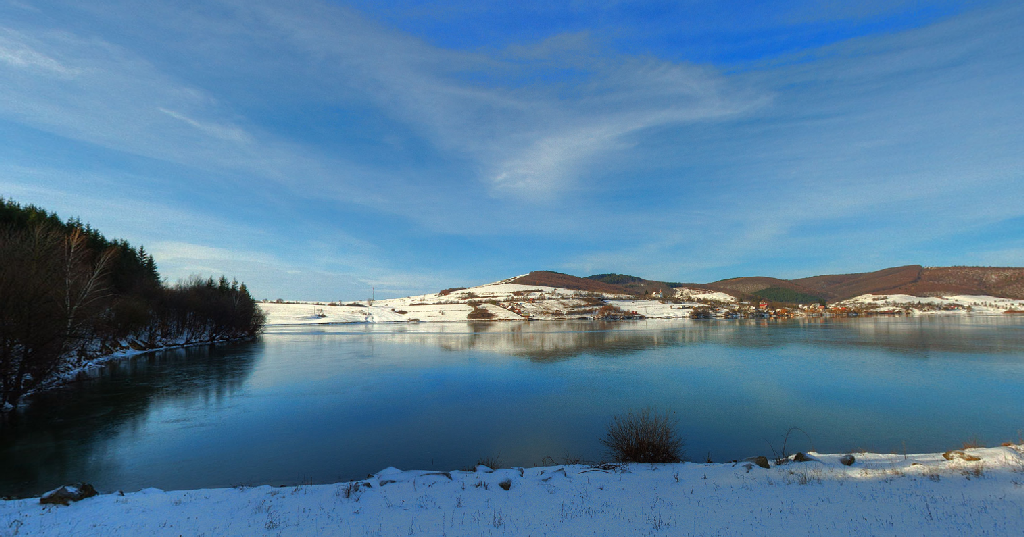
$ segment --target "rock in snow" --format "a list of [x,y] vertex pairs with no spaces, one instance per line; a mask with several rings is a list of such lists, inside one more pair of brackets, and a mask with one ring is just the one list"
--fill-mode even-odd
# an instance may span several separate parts
[[57,504],[67,506],[71,502],[76,502],[99,494],[92,485],[84,483],[78,483],[71,485],[66,485],[50,491],[44,494],[39,501],[40,504]]

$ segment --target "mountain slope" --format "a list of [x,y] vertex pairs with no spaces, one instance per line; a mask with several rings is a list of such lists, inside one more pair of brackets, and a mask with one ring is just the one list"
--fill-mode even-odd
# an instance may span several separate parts
[[588,279],[551,271],[534,271],[506,282],[512,284],[544,286],[575,290],[614,294],[632,294],[624,286],[610,284],[597,280]]
[[865,294],[905,294],[919,296],[931,296],[947,294],[980,295],[1019,299],[1024,298],[1024,267],[923,267],[919,265],[908,265],[871,272],[815,276],[789,280],[767,277],[743,277],[712,282],[708,287],[734,293],[753,294],[768,288],[782,288],[823,298],[833,301],[842,300]]
[[1024,299],[1024,268],[1014,267],[955,267],[936,267],[924,268],[916,280],[895,287],[887,292],[924,296],[939,294],[957,294],[986,295],[1005,298]]
[[860,273],[816,276],[792,280],[795,283],[807,288],[814,289],[819,295],[831,300],[840,300],[869,293],[878,294],[892,293],[894,288],[911,284],[919,279],[923,268],[917,264],[908,266],[896,267],[868,273]]
[[[685,286],[714,290],[753,299],[766,292],[770,295],[805,295],[833,301],[843,300],[866,294],[904,294],[917,296],[960,295],[984,295],[1003,298],[1024,299],[1024,267],[923,267],[919,265],[908,265],[871,272],[813,276],[788,280],[761,276],[732,278],[705,284]],[[672,288],[681,285],[648,280],[633,276],[617,274],[601,274],[583,278],[550,271],[536,271],[510,281],[517,284],[546,286],[602,293],[644,295],[654,291],[664,291],[666,296],[672,296]]]

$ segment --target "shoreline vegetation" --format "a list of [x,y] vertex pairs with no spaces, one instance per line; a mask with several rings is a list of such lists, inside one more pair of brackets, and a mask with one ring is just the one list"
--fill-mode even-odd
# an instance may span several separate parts
[[74,533],[113,535],[398,535],[580,535],[788,533],[809,534],[857,533],[926,535],[1017,534],[1024,532],[1024,444],[1007,444],[994,448],[967,447],[940,454],[838,454],[798,453],[764,467],[754,459],[724,463],[621,463],[552,465],[545,467],[496,469],[481,465],[472,470],[443,472],[385,469],[364,479],[342,483],[272,487],[268,485],[173,491],[146,489],[136,492],[111,491],[67,505],[43,505],[35,498],[0,501],[0,526],[11,535],[60,535]]
[[161,280],[152,256],[122,240],[108,240],[97,230],[73,218],[65,222],[52,213],[33,206],[23,206],[0,197],[0,382],[0,412],[11,412],[31,394],[68,382],[101,362],[151,350],[256,337],[266,320],[243,282],[195,276],[168,286]]

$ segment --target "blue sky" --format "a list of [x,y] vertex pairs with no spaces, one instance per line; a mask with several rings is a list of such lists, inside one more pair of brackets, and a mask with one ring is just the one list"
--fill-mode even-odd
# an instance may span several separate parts
[[248,284],[257,298],[360,299],[376,286],[379,296],[397,296],[489,282],[534,270],[554,270],[580,275],[617,271],[659,280],[701,282],[746,275],[789,277],[874,270],[902,264],[1024,266],[1024,31],[1024,7],[1015,2],[491,2],[375,1],[41,2],[0,0],[0,195],[88,221],[106,234],[147,247],[170,282],[193,274],[234,276]]

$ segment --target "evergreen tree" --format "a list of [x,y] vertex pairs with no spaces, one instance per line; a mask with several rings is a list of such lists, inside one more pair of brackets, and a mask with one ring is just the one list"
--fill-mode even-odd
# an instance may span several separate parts
[[153,347],[172,342],[185,343],[252,337],[260,332],[266,320],[245,286],[222,275],[218,280],[194,277],[171,287],[163,284],[152,256],[141,247],[136,249],[124,240],[108,240],[98,230],[74,217],[63,222],[57,215],[31,205],[25,206],[0,197],[0,409],[15,403],[29,391],[45,384],[62,368],[87,357],[108,352],[130,339],[134,344]]

